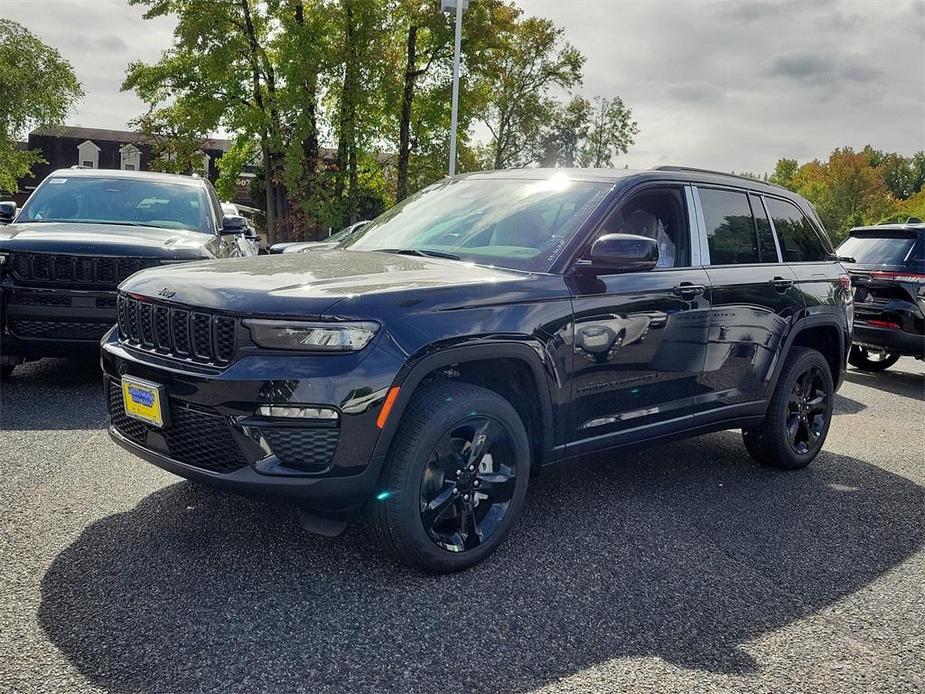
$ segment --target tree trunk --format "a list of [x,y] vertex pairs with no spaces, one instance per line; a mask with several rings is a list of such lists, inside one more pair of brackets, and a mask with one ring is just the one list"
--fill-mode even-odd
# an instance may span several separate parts
[[408,196],[409,178],[410,148],[410,125],[415,82],[417,74],[416,67],[416,52],[417,26],[412,23],[408,30],[407,43],[407,55],[400,123],[396,202],[400,201]]

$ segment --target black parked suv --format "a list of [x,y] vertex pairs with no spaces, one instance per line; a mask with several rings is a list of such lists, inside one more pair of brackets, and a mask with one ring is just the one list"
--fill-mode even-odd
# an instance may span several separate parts
[[56,170],[38,186],[10,225],[0,227],[0,376],[7,377],[19,362],[46,356],[73,356],[83,351],[96,354],[101,337],[116,323],[116,286],[138,270],[194,260],[221,258],[256,253],[246,239],[247,225],[243,217],[224,217],[211,183],[201,178],[145,172],[85,169]]
[[848,361],[861,370],[882,371],[896,363],[902,355],[925,360],[925,223],[908,223],[853,228],[848,237],[839,247],[838,253],[844,257],[855,288],[855,324],[854,341]]
[[112,438],[128,451],[181,476],[245,493],[287,497],[302,505],[305,524],[332,535],[353,515],[365,513],[373,535],[387,552],[409,565],[437,573],[463,569],[485,558],[502,541],[521,510],[530,476],[543,467],[590,452],[741,427],[748,452],[762,462],[790,469],[806,466],[825,441],[850,342],[850,283],[812,209],[803,199],[778,187],[742,178],[680,167],[647,171],[529,170],[472,174],[443,180],[387,211],[339,248],[140,272],[120,286],[118,327],[104,338],[102,358]]

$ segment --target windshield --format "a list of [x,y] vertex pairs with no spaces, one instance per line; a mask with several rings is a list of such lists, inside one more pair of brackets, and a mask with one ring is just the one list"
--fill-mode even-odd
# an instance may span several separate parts
[[16,222],[59,221],[82,223],[124,224],[171,229],[185,229],[211,233],[208,202],[204,187],[149,180],[111,177],[74,177],[56,176],[50,178],[28,199]]
[[571,181],[564,175],[555,175],[548,179],[537,180],[464,178],[443,181],[427,188],[390,209],[357,232],[344,246],[353,250],[403,252],[456,258],[470,262],[531,271],[547,272],[556,256],[610,189],[610,184]]
[[854,258],[857,263],[868,265],[901,265],[906,262],[915,244],[915,238],[911,236],[884,235],[880,236],[859,235],[849,237],[838,249],[838,255]]

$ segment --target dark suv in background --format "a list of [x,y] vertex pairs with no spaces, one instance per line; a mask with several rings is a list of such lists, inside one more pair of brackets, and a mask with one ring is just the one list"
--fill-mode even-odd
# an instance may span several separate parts
[[810,205],[800,197],[766,183],[705,171],[668,167],[650,171],[514,170],[466,175],[443,180],[391,208],[338,248],[142,271],[120,285],[118,327],[104,338],[102,360],[112,439],[138,456],[181,476],[240,492],[290,498],[302,506],[304,525],[334,535],[355,515],[365,514],[374,538],[389,554],[412,566],[439,573],[467,568],[493,552],[518,517],[532,473],[583,454],[732,428],[742,428],[747,451],[761,462],[792,470],[809,464],[824,444],[851,337],[851,285]]
[[895,364],[902,355],[925,360],[925,224],[918,222],[853,228],[848,237],[839,247],[838,252],[844,258],[855,289],[855,321],[854,344],[849,357],[850,363],[857,368],[869,371],[882,371]]
[[210,182],[201,178],[145,172],[86,169],[56,170],[39,185],[10,225],[0,227],[0,376],[7,377],[19,362],[45,356],[73,356],[82,352],[97,353],[100,339],[116,321],[116,286],[138,270],[194,260],[222,258],[256,253],[256,248],[246,239],[247,223],[242,217],[225,217]]

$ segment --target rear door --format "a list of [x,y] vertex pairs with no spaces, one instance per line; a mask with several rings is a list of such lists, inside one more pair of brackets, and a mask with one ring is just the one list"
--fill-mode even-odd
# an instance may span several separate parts
[[704,247],[701,252],[712,289],[708,340],[702,382],[705,389],[695,406],[696,424],[703,424],[736,416],[746,416],[763,413],[766,403],[767,389],[772,370],[795,318],[805,306],[791,269],[780,262],[779,251],[762,198],[743,189],[700,185],[695,190]]

